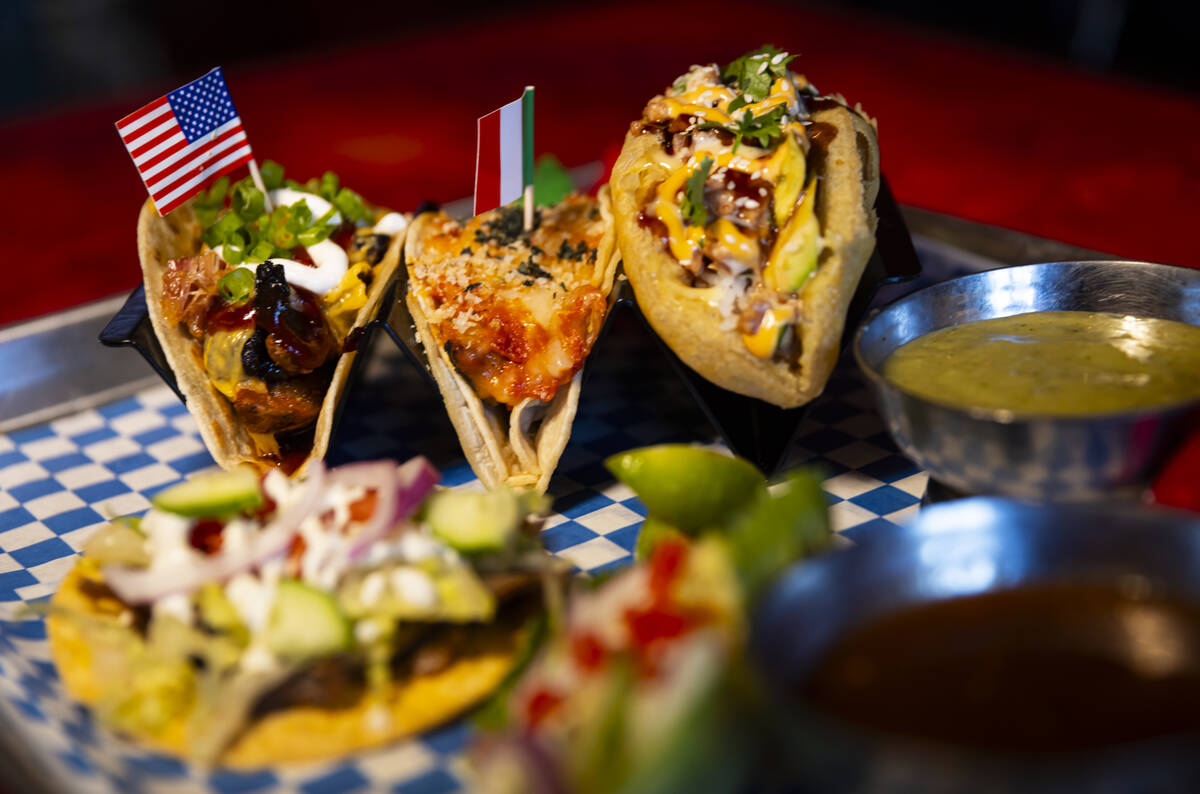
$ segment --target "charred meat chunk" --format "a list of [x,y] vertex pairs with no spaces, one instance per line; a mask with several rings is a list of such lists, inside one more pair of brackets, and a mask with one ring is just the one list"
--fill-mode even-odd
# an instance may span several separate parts
[[256,271],[255,292],[256,325],[267,332],[265,347],[271,359],[289,375],[308,374],[324,364],[337,347],[332,333],[321,310],[319,299],[310,292],[290,286],[285,279],[283,265],[268,261],[259,266]]
[[245,388],[237,390],[233,402],[234,409],[248,430],[255,433],[274,434],[304,427],[315,421],[320,411],[328,382],[328,374],[314,373],[266,384],[266,390]]
[[267,332],[262,328],[255,328],[251,338],[244,344],[241,356],[243,367],[248,375],[259,378],[265,381],[273,381],[285,378],[287,374],[281,367],[272,360],[268,353],[266,346]]
[[291,676],[274,689],[262,696],[254,708],[254,716],[260,717],[273,712],[302,707],[330,709],[342,709],[351,707],[359,702],[365,689],[365,677],[362,663],[347,656],[335,656],[317,660]]

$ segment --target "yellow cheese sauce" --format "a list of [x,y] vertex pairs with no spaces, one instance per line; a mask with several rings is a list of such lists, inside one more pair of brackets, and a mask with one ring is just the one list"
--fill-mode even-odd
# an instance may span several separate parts
[[1021,414],[1088,415],[1170,404],[1200,397],[1200,327],[1179,322],[1106,313],[1071,311],[1045,311],[972,322],[932,332],[901,346],[884,362],[883,376],[903,389],[942,404],[991,409],[1007,409]]

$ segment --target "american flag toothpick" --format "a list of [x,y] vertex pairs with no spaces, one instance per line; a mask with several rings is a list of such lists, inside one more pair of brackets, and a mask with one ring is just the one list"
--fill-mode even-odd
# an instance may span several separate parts
[[[167,214],[222,176],[245,164],[251,164],[252,175],[258,176],[249,142],[233,103],[219,66],[201,77],[155,100],[117,122],[116,127],[160,215]],[[262,190],[260,177],[254,180]]]

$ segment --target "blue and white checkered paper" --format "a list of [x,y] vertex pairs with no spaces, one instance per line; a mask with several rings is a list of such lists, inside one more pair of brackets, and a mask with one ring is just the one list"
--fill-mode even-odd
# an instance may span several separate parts
[[[66,697],[48,654],[43,620],[18,620],[20,604],[50,595],[72,565],[85,537],[108,516],[144,512],[153,493],[212,465],[188,412],[164,385],[118,402],[0,437],[0,716],[34,763],[48,773],[57,789],[74,792],[304,792],[392,791],[401,794],[433,794],[459,790],[461,755],[470,735],[462,722],[407,742],[332,764],[288,765],[247,772],[206,771],[131,744],[96,723],[88,710]],[[613,329],[601,341],[587,375],[573,434],[550,488],[556,511],[542,531],[546,548],[588,572],[627,564],[645,510],[629,489],[613,480],[601,463],[609,454],[641,445],[675,440],[716,444],[713,432],[656,350],[637,340],[629,313],[618,313]],[[918,508],[927,477],[896,451],[874,409],[871,395],[849,362],[843,362],[802,425],[789,459],[824,466],[833,526],[851,539],[910,517]],[[353,389],[329,462],[428,455],[450,486],[468,486],[473,482],[439,398],[385,339],[377,339],[362,381]]]

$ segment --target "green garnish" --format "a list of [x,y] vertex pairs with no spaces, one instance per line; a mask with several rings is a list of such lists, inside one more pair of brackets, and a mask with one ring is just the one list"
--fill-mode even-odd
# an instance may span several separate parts
[[[338,176],[331,171],[302,185],[284,177],[283,167],[270,160],[264,162],[260,170],[264,186],[270,191],[285,184],[299,190],[320,194],[334,206],[316,219],[305,201],[298,201],[290,206],[278,206],[266,213],[266,196],[248,177],[230,185],[228,179],[222,178],[193,202],[198,216],[206,226],[202,238],[211,249],[221,247],[222,258],[230,264],[265,261],[272,258],[289,258],[295,245],[312,246],[329,238],[338,229],[333,219],[337,214],[352,221],[372,221],[373,216],[357,193],[340,185]],[[228,200],[229,211],[220,215]]]
[[271,160],[265,160],[260,169],[260,175],[264,185],[268,191],[277,189],[283,186],[284,180],[284,168],[278,163]]
[[248,222],[255,220],[265,211],[265,194],[252,184],[243,180],[235,185],[231,197],[231,205],[233,212]]
[[235,213],[227,213],[219,218],[216,222],[207,228],[202,235],[204,242],[213,248],[223,245],[229,236],[243,227],[243,220]]
[[215,221],[218,214],[223,205],[229,184],[229,177],[221,177],[206,191],[202,191],[192,202],[193,208],[198,220],[206,227],[211,225]]
[[533,180],[535,206],[548,206],[556,204],[563,200],[575,188],[569,174],[557,158],[549,154],[544,154],[536,162]]
[[346,219],[355,222],[368,222],[372,220],[372,215],[366,208],[360,195],[348,188],[342,187],[331,201],[338,209]]
[[678,77],[672,85],[672,90],[677,94],[682,94],[685,90],[690,72]]
[[255,281],[254,274],[248,269],[239,267],[224,275],[218,282],[218,289],[226,302],[235,305],[243,303],[248,300]]
[[714,122],[705,122],[697,125],[697,129],[723,129],[735,136],[731,152],[736,153],[743,139],[753,140],[761,148],[772,148],[783,133],[783,123],[785,115],[785,107],[780,105],[759,116],[754,116],[748,109],[731,125],[724,125]]
[[523,275],[530,276],[534,278],[552,278],[552,274],[539,266],[533,262],[532,257],[519,265],[518,272]]
[[710,156],[706,155],[703,161],[687,179],[681,204],[681,211],[683,216],[691,225],[703,227],[707,224],[708,211],[704,201],[704,187],[713,165],[713,160]]
[[755,51],[744,55],[735,60],[722,69],[721,74],[723,81],[728,85],[735,86],[752,101],[757,102],[766,98],[775,79],[787,75],[787,65],[796,57],[767,44]]

